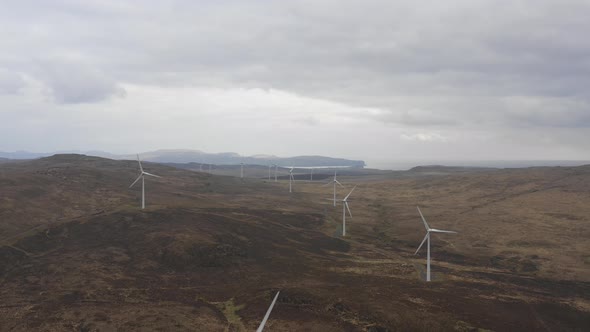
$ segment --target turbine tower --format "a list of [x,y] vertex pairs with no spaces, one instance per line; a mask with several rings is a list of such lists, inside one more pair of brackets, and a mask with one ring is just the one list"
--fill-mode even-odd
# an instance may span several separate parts
[[139,157],[139,155],[137,155],[137,159],[139,164],[141,174],[138,177],[129,187],[130,188],[134,186],[141,178],[142,184],[142,198],[141,209],[145,209],[145,175],[154,177],[158,178],[162,178],[161,177],[144,171],[141,164]]
[[430,228],[421,212],[420,208],[417,205],[417,209],[420,215],[425,227],[427,232],[423,240],[418,248],[415,253],[415,255],[416,255],[426,240],[427,242],[427,280],[425,281],[431,281],[431,274],[430,261],[431,263],[430,254],[430,234],[433,233],[452,233],[456,234],[458,232],[452,231],[442,230],[431,228]]
[[348,210],[348,212],[351,218],[352,218],[352,214],[351,214],[347,200],[348,198],[352,193],[356,187],[357,186],[355,186],[346,197],[342,200],[343,204],[343,219],[342,232],[342,236],[345,236],[346,234],[346,221],[345,223],[346,217],[346,210]]
[[270,182],[271,178],[271,171],[272,165],[269,164],[268,169],[268,179]]
[[291,194],[292,190],[292,183],[294,180],[293,171],[293,167],[291,167],[289,171],[289,191]]
[[273,308],[276,302],[280,292],[278,290],[273,300],[264,317],[256,332],[262,332],[266,323]]
[[241,163],[240,173],[240,177],[243,179],[244,175],[244,171],[243,166],[244,168],[244,163]]
[[274,176],[274,181],[277,182],[277,178],[278,166],[277,164],[274,165],[275,169]]
[[[336,177],[337,171],[335,171],[333,180],[331,181],[333,184],[333,204],[334,208],[336,205],[336,184],[341,185],[339,186],[344,187],[337,179]],[[329,182],[323,185],[324,186],[328,185],[331,183]]]

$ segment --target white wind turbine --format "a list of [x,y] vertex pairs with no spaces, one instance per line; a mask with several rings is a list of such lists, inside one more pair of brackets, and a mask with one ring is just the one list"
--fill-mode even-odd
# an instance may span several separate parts
[[425,281],[431,281],[430,264],[431,261],[430,256],[430,234],[433,233],[452,233],[456,234],[458,232],[452,231],[442,230],[431,228],[430,228],[421,212],[420,208],[417,205],[417,209],[420,215],[425,227],[427,232],[423,240],[418,248],[415,253],[415,255],[416,255],[426,240],[427,242],[427,280]]
[[291,167],[289,171],[289,191],[291,194],[292,190],[292,183],[294,180],[293,171],[293,167]]
[[277,182],[277,178],[278,166],[276,163],[274,166],[275,167],[274,176],[274,181]]
[[332,179],[332,181],[325,184],[322,186],[326,186],[330,184],[331,183],[333,183],[333,202],[334,208],[336,205],[336,184],[341,185],[339,186],[344,187],[337,179],[337,174],[335,170],[333,181]]
[[273,300],[264,317],[256,332],[262,332],[266,323],[275,304],[279,295],[280,291],[277,291],[277,292]]
[[270,163],[268,166],[268,179],[270,182],[271,178],[271,170],[272,166]]
[[142,184],[142,201],[141,208],[144,209],[145,207],[145,175],[154,177],[161,178],[161,177],[144,171],[141,164],[139,157],[139,155],[137,155],[137,159],[139,164],[141,174],[138,177],[129,187],[130,188],[134,186],[141,178]]
[[346,197],[342,200],[343,204],[343,219],[342,232],[342,236],[345,236],[346,234],[346,221],[345,223],[346,217],[346,210],[348,210],[348,212],[351,218],[352,218],[352,214],[351,214],[347,200],[348,198],[352,193],[356,187],[357,186],[355,186]]

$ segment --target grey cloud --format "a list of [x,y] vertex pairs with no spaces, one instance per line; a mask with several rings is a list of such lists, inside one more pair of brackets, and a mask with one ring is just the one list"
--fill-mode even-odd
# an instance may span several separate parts
[[125,90],[118,85],[116,81],[96,68],[80,64],[51,61],[38,62],[38,77],[47,87],[55,101],[59,103],[69,104],[98,102],[114,96],[121,97],[125,97]]
[[528,98],[512,97],[514,98],[505,98],[504,101],[509,111],[509,121],[525,126],[556,127],[579,128],[590,128],[590,103],[586,101],[574,100],[566,98],[546,98],[539,100]]
[[[494,1],[460,0],[417,4],[413,1],[260,1],[149,1],[138,3],[130,1],[69,1],[37,2],[22,1],[10,5],[11,9],[0,14],[0,31],[8,31],[11,35],[0,35],[0,47],[11,50],[10,54],[0,54],[0,65],[16,72],[25,72],[35,63],[37,70],[31,75],[46,83],[57,103],[94,102],[121,95],[121,82],[162,86],[199,86],[272,88],[379,110],[368,117],[391,126],[453,130],[506,136],[525,127],[531,132],[545,131],[563,143],[578,136],[565,134],[558,129],[569,128],[581,135],[589,129],[590,39],[585,37],[590,28],[590,3],[583,1],[520,0],[501,5]],[[52,60],[44,63],[31,59],[31,54],[41,54]]]
[[25,86],[25,82],[21,74],[16,72],[10,71],[0,68],[0,95],[5,94],[16,94]]
[[300,118],[294,120],[294,122],[303,124],[309,126],[316,126],[319,124],[319,120],[312,116],[309,116]]
[[[584,1],[571,1],[561,3],[522,1],[502,8],[492,1],[473,2],[457,1],[444,5],[417,6],[405,1],[332,2],[291,2],[271,3],[254,1],[188,4],[184,2],[157,3],[140,7],[92,4],[82,12],[80,6],[67,3],[58,7],[72,18],[63,24],[73,31],[63,42],[76,39],[83,52],[116,70],[120,80],[157,80],[174,72],[182,84],[190,83],[198,75],[218,78],[226,83],[242,84],[247,82],[350,102],[361,100],[361,106],[389,107],[388,103],[378,101],[392,95],[550,95],[586,94],[582,87],[590,82],[588,65],[580,61],[590,50],[589,42],[572,31],[590,30],[590,25],[585,18],[590,11]],[[104,18],[104,11],[116,13],[111,17]],[[78,33],[85,23],[91,28]],[[61,24],[49,16],[48,23]],[[100,38],[100,46],[94,45],[94,38]],[[266,68],[260,72],[251,68]]]

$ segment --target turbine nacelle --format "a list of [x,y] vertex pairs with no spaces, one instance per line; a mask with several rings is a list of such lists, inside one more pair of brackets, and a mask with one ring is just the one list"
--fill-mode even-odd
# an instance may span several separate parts
[[343,232],[342,235],[345,236],[346,234],[346,212],[347,210],[349,214],[352,219],[352,216],[347,200],[350,196],[356,187],[356,186],[349,192],[348,196],[347,194],[343,200],[342,199],[343,205],[343,223],[342,228]]
[[333,180],[330,181],[322,185],[322,187],[325,186],[329,186],[327,185],[333,184],[333,202],[334,208],[336,205],[336,185],[338,185],[343,188],[345,187],[338,181],[336,177],[337,171],[335,171]]
[[419,246],[415,252],[414,255],[416,255],[424,244],[426,242],[428,243],[427,254],[427,281],[430,281],[430,234],[433,233],[451,233],[455,234],[458,232],[453,231],[443,230],[432,228],[430,228],[419,207],[417,207],[417,209],[420,215],[426,229],[426,234]]
[[294,168],[292,166],[289,170],[289,191],[291,194],[292,190],[292,183],[294,180],[293,172]]
[[141,178],[142,182],[142,209],[145,208],[145,186],[144,182],[145,176],[149,176],[158,178],[162,178],[160,176],[146,172],[144,170],[142,166],[141,162],[139,158],[139,155],[137,155],[137,158],[140,170],[140,173],[136,180],[129,186],[129,188],[133,187]]

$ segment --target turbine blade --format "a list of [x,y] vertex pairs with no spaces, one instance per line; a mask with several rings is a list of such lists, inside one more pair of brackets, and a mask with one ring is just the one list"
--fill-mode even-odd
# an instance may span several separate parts
[[142,173],[143,171],[143,170],[140,160],[138,153],[137,155],[137,159],[139,164],[140,170]]
[[350,192],[344,199],[345,202],[347,199],[352,193],[356,187],[357,186],[353,187],[353,188]]
[[451,233],[456,234],[459,232],[453,231],[442,230],[436,229],[430,229],[431,232],[442,233]]
[[161,178],[161,176],[155,175],[147,172],[143,172],[143,174],[154,177]]
[[348,203],[346,201],[344,202],[347,209],[351,218],[352,218],[352,215],[350,210],[349,207]]
[[277,292],[273,300],[264,317],[261,323],[256,332],[262,332],[267,321],[274,306],[279,295],[280,291],[277,291]]
[[427,239],[428,235],[428,232],[427,232],[423,240],[416,251],[414,255],[416,255],[421,248],[424,243]]
[[128,187],[130,188],[136,183],[140,180],[143,175],[143,173],[139,175],[138,178]]
[[335,182],[343,188],[345,187],[339,182],[340,181],[335,180],[334,179]]
[[420,208],[417,205],[417,209],[421,217],[427,231],[431,229],[430,228],[421,212]]
[[330,182],[326,183],[320,186],[323,186],[321,187],[327,186],[332,184],[333,183]]

